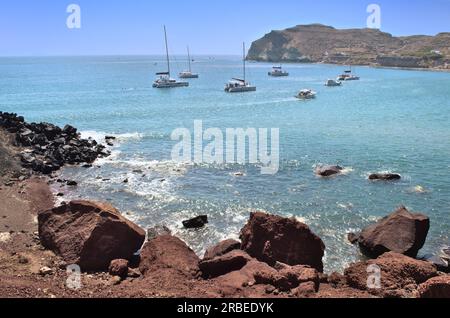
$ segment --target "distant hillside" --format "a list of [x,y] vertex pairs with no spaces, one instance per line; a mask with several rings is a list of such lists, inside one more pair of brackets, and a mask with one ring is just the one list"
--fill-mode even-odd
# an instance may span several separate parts
[[435,36],[421,36],[395,37],[390,34],[373,29],[355,29],[339,30],[332,27],[318,24],[311,25],[301,25],[281,31],[273,31],[253,43],[246,58],[250,60],[272,62],[300,62],[307,63],[311,62],[320,63],[366,65],[393,67],[450,69],[450,33],[441,33]]

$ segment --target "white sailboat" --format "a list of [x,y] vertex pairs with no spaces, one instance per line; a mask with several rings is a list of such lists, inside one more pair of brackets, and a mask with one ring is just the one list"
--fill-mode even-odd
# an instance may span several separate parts
[[225,92],[232,93],[249,92],[256,91],[256,87],[251,85],[250,83],[246,81],[246,59],[245,55],[246,51],[245,47],[245,43],[243,43],[243,79],[235,78],[234,78],[226,84],[225,88]]
[[166,88],[185,87],[189,86],[189,82],[180,82],[170,77],[170,64],[167,35],[166,28],[166,27],[164,26],[165,43],[166,49],[167,71],[165,72],[160,72],[155,74],[160,77],[154,81],[153,86],[155,88]]
[[187,47],[188,57],[188,61],[189,69],[186,71],[184,71],[179,74],[179,78],[186,79],[195,78],[199,78],[199,74],[193,73],[192,74],[191,63],[191,59],[189,47]]

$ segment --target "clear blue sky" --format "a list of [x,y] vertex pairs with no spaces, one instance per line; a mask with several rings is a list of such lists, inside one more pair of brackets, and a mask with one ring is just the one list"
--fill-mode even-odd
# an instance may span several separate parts
[[[382,7],[382,30],[396,35],[431,34],[450,30],[450,0],[254,0],[240,1],[218,0],[31,0],[0,0],[0,55],[6,56],[29,55],[79,55],[102,54],[162,54],[164,47],[162,31],[162,25],[166,24],[168,28],[171,53],[183,53],[188,42],[194,54],[239,54],[241,41],[251,42],[274,29],[282,29],[300,24],[321,23],[341,28],[361,28],[366,26],[367,15],[366,10],[368,4],[375,3]],[[72,3],[80,4],[81,9],[82,28],[78,30],[69,30],[66,26],[66,7]]]

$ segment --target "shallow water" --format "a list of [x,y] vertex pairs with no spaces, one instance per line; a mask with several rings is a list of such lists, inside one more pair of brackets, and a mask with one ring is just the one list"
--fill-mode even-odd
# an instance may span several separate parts
[[[429,72],[376,69],[361,67],[354,69],[362,81],[344,83],[344,87],[328,88],[323,86],[325,80],[342,73],[344,67],[325,65],[285,65],[292,76],[285,78],[268,78],[267,73],[272,65],[260,63],[248,63],[249,80],[259,88],[255,93],[231,95],[223,93],[224,82],[241,73],[239,57],[199,57],[193,65],[194,71],[200,73],[200,79],[190,80],[192,87],[169,90],[151,89],[154,72],[163,70],[165,61],[158,57],[0,58],[0,110],[21,113],[30,121],[46,121],[62,125],[69,123],[83,131],[83,135],[101,139],[107,134],[118,136],[112,157],[100,161],[93,169],[65,168],[63,177],[80,181],[76,190],[62,189],[67,192],[65,199],[82,197],[110,201],[129,217],[144,227],[165,223],[200,254],[209,245],[227,237],[237,237],[251,210],[262,210],[286,216],[295,216],[310,225],[327,245],[326,271],[341,270],[347,263],[361,258],[358,250],[346,242],[346,233],[358,230],[390,212],[402,203],[412,210],[427,213],[433,224],[423,253],[432,252],[449,243],[450,215],[450,74]],[[252,165],[195,165],[175,163],[171,159],[171,151],[176,142],[170,140],[170,134],[175,128],[184,127],[193,130],[193,121],[202,119],[204,128],[280,128],[280,147],[281,165],[279,173],[273,176],[261,175],[259,167]],[[344,165],[349,170],[345,175],[327,180],[317,178],[312,171],[319,163]],[[210,226],[198,231],[184,231],[180,221],[199,214],[209,214]],[[402,174],[402,181],[393,183],[368,182],[367,177],[370,172],[390,171]],[[312,88],[319,93],[315,101],[302,102],[292,97],[302,88]],[[177,73],[185,67],[181,56],[172,66]],[[416,186],[424,187],[424,194],[417,191]],[[243,172],[244,176],[235,176],[235,172]]]

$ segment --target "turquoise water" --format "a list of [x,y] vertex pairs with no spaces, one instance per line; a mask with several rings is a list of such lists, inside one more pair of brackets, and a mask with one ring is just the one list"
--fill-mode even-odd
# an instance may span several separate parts
[[[248,63],[249,80],[259,88],[255,93],[231,95],[223,93],[224,82],[241,73],[239,57],[200,57],[193,65],[194,71],[200,73],[200,79],[191,80],[191,87],[169,90],[151,89],[153,74],[164,69],[164,60],[159,57],[76,57],[70,58],[0,58],[0,110],[17,112],[26,116],[28,121],[47,121],[62,125],[69,123],[79,128],[84,135],[101,139],[106,134],[116,134],[118,139],[111,158],[101,161],[93,169],[65,168],[63,176],[81,182],[77,190],[55,189],[66,192],[65,200],[78,197],[109,201],[143,227],[166,224],[200,254],[208,245],[228,237],[236,237],[252,210],[262,210],[286,216],[295,216],[310,225],[327,245],[326,271],[341,270],[348,263],[361,257],[358,250],[346,242],[346,232],[358,230],[392,211],[401,204],[431,216],[432,225],[424,253],[432,252],[449,243],[450,215],[450,73],[441,73],[363,68],[355,68],[362,81],[345,83],[344,87],[330,88],[322,86],[327,78],[334,78],[343,71],[343,67],[326,65],[285,65],[291,74],[289,78],[268,78],[267,73],[272,65],[260,63]],[[273,176],[260,174],[259,167],[252,165],[193,165],[176,163],[171,160],[171,151],[176,142],[170,140],[171,131],[180,127],[193,128],[193,121],[202,120],[205,128],[280,128],[280,147],[281,165],[279,173]],[[344,165],[347,169],[346,175],[327,180],[317,178],[312,171],[319,163]],[[199,231],[184,231],[180,221],[199,214],[209,214],[211,225]],[[367,181],[368,173],[390,171],[402,174],[402,181],[394,183],[374,183]],[[318,92],[317,100],[304,102],[292,98],[301,88],[312,88]],[[186,66],[180,56],[173,65],[174,71],[179,72]],[[416,186],[424,187],[425,193],[417,193]],[[243,172],[244,176],[235,176],[235,172]]]

